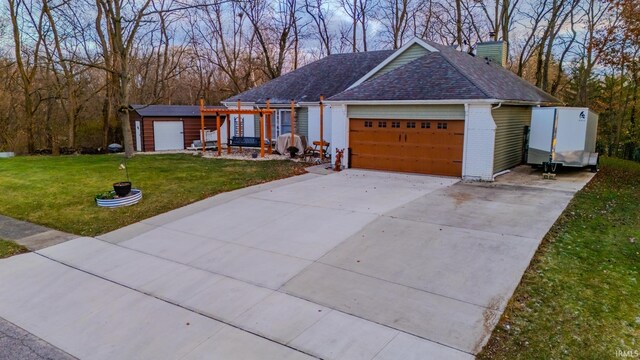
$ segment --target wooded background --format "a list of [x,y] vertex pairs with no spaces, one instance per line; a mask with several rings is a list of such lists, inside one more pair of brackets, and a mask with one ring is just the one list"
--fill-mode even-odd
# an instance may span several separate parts
[[588,106],[600,113],[598,149],[608,155],[640,160],[639,90],[640,66],[640,0],[214,0],[1,0],[0,23],[0,150],[30,154],[48,148],[55,154],[85,147],[103,147],[112,142],[125,143],[128,153],[132,152],[130,126],[125,126],[129,104],[196,104],[201,96],[210,105],[330,54],[398,48],[415,36],[456,47],[462,51],[473,52],[479,41],[508,40],[508,66],[512,71],[572,106]]

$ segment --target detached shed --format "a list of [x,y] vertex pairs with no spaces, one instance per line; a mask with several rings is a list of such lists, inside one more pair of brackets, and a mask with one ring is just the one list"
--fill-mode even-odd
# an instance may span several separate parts
[[[181,150],[191,146],[194,140],[200,140],[201,119],[199,106],[193,105],[132,105],[129,114],[130,124],[132,129],[134,146],[137,151],[146,152],[170,150]],[[216,126],[215,114],[209,114],[205,119],[205,129],[215,134]],[[226,122],[222,115],[223,124],[221,130],[223,138],[221,142],[226,143]]]

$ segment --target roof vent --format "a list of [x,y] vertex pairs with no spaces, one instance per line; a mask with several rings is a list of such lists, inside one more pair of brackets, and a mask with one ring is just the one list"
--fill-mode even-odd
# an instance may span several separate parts
[[505,41],[494,41],[488,42],[478,43],[476,49],[476,56],[478,57],[494,63],[499,64],[504,67],[506,67],[507,57],[507,47]]

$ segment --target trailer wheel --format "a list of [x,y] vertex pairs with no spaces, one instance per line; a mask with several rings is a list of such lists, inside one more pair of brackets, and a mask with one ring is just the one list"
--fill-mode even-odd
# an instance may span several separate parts
[[593,173],[597,173],[598,172],[600,168],[599,167],[599,156],[598,158],[595,165],[591,165],[590,167],[590,171]]

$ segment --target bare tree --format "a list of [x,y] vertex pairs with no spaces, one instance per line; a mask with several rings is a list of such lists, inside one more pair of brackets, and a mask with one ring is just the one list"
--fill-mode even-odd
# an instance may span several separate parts
[[583,0],[579,5],[579,9],[584,15],[584,27],[586,28],[582,37],[579,42],[580,48],[579,54],[582,58],[582,64],[584,68],[584,72],[579,80],[579,103],[585,106],[589,106],[588,85],[588,81],[592,73],[595,66],[599,62],[606,51],[615,29],[620,20],[618,12],[612,17],[607,17],[610,13],[611,3],[594,0]]
[[[58,30],[57,22],[53,15],[51,6],[48,0],[42,0],[43,11],[47,18],[53,44],[50,45],[43,33],[43,42],[46,54],[51,64],[56,63],[56,66],[51,66],[50,69],[53,73],[58,89],[61,105],[67,120],[68,147],[76,148],[76,143],[77,119],[80,105],[78,97],[79,93],[76,78],[78,74],[74,63],[64,60],[72,55],[67,51],[63,52],[62,44],[64,40],[61,36]],[[57,68],[62,68],[61,77],[58,73]]]
[[330,55],[332,52],[332,46],[334,35],[329,29],[328,23],[331,17],[331,11],[329,10],[329,6],[325,0],[305,0],[304,7],[305,5],[305,10],[310,17],[314,25],[316,30],[315,34],[319,40],[321,56]]
[[[294,47],[294,53],[298,45],[295,40],[297,33],[298,9],[296,0],[285,0],[277,2],[277,8],[271,7],[271,3],[265,0],[244,0],[239,2],[241,8],[247,17],[251,25],[260,50],[260,55],[265,63],[264,70],[268,78],[272,79],[282,75],[287,53]],[[274,13],[274,17],[269,15]]]
[[203,96],[212,100],[209,93],[213,91],[212,82],[219,70],[228,80],[223,90],[228,95],[236,94],[255,86],[255,62],[252,57],[256,35],[252,32],[244,31],[247,17],[237,2],[232,2],[227,4],[216,4],[200,8],[192,12],[189,19],[190,27],[189,33],[191,45],[201,89],[205,92]]
[[421,4],[418,0],[382,0],[379,5],[376,17],[383,25],[385,29],[383,36],[389,37],[389,41],[392,48],[396,49],[402,46],[404,42],[411,33],[412,30],[411,25],[415,22],[413,20],[418,8]]
[[117,0],[96,0],[97,13],[96,28],[102,47],[102,53],[106,54],[103,69],[109,73],[110,86],[122,133],[126,157],[131,157],[134,153],[132,133],[129,121],[129,112],[131,80],[130,58],[137,35],[151,0],[146,0],[138,6],[138,2],[131,0],[124,2]]
[[[360,42],[362,45],[362,51],[368,51],[368,30],[370,17],[375,17],[375,9],[377,5],[377,0],[340,0],[341,7],[349,17],[351,25],[349,31],[351,34],[351,38],[352,52],[356,52],[360,50],[358,46],[358,27],[360,31]],[[341,31],[343,34],[342,39],[346,41],[346,28]]]
[[[20,77],[22,90],[24,98],[23,100],[24,122],[27,135],[27,149],[31,154],[35,149],[35,114],[40,103],[40,96],[37,87],[36,79],[39,69],[39,64],[40,48],[42,44],[42,37],[38,35],[42,33],[43,19],[44,15],[41,10],[39,14],[32,13],[32,4],[28,4],[21,0],[8,0],[9,11],[14,43],[14,51],[16,67]],[[28,31],[29,35],[22,34],[22,30],[21,17],[28,19],[35,28],[33,32]],[[31,49],[25,49],[23,46],[25,42],[25,36],[35,35]]]

